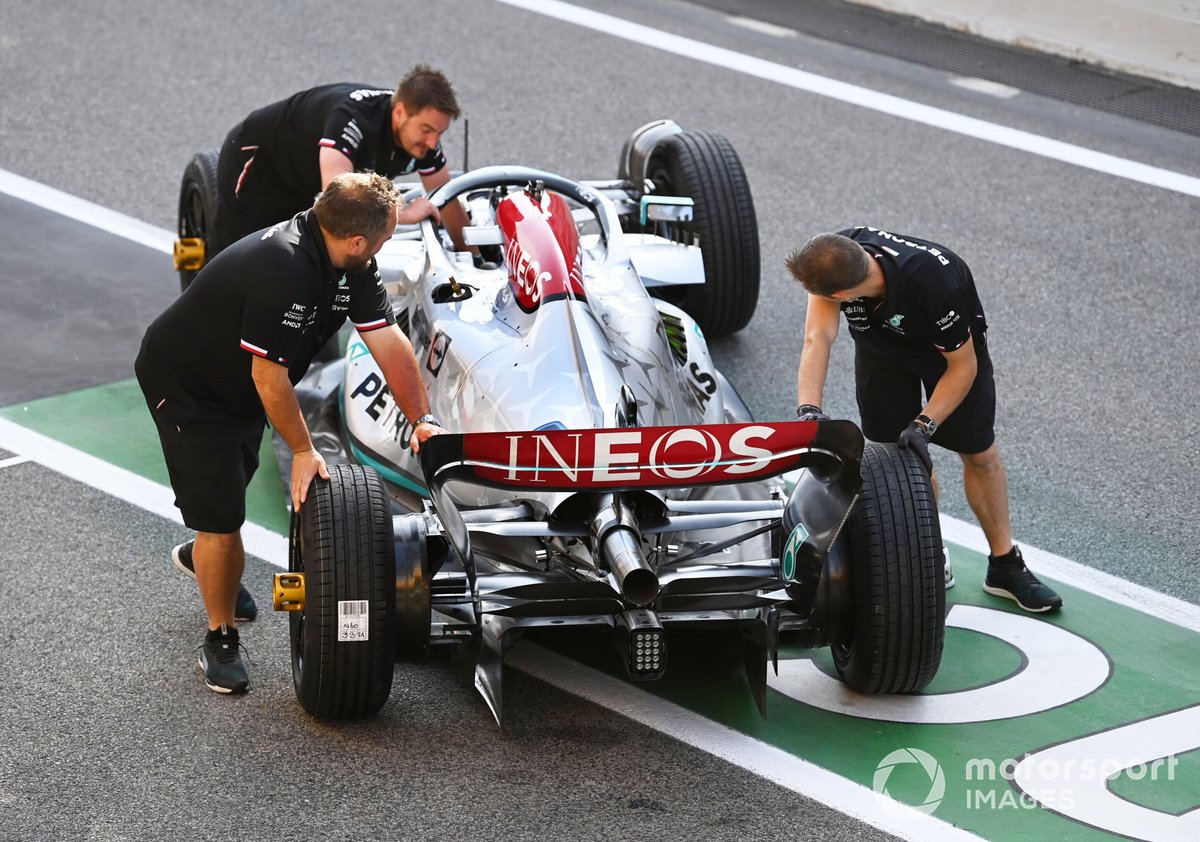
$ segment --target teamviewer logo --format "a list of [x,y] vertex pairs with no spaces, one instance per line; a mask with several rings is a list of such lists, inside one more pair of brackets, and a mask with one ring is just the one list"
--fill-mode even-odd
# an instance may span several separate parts
[[[940,804],[945,794],[945,779],[943,771],[936,759],[926,752],[915,748],[901,748],[890,753],[880,761],[873,776],[873,789],[885,811],[900,817],[914,818],[917,813],[931,815]],[[928,792],[919,805],[908,805],[895,800],[888,789],[889,781],[893,781],[893,774],[900,776],[916,790],[919,779],[921,788],[928,784]]]

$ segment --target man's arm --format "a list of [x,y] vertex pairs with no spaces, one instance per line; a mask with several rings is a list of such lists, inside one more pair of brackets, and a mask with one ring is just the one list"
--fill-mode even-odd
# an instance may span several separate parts
[[[410,342],[396,325],[384,327],[359,334],[379,366],[398,406],[411,423],[429,413],[429,403],[420,374],[419,366]],[[418,452],[420,443],[444,430],[440,427],[427,422],[415,427],[409,443],[414,452]]]
[[922,413],[934,419],[939,424],[958,408],[973,384],[977,373],[977,360],[972,338],[968,338],[967,342],[953,351],[942,352],[947,362],[947,368],[935,387]]
[[837,301],[810,294],[808,294],[804,341],[800,360],[797,381],[797,404],[820,407],[829,363],[831,348],[838,334],[840,323],[840,306]]
[[291,476],[291,494],[293,510],[297,512],[306,498],[309,486],[315,475],[329,480],[328,471],[323,458],[313,445],[285,367],[255,355],[252,359],[252,378],[272,427],[284,438],[293,453]]
[[[441,221],[449,233],[457,249],[461,251],[468,250],[463,240],[463,228],[470,223],[466,212],[461,203],[456,199],[441,209]],[[427,195],[446,183],[450,180],[450,168],[446,166],[428,175],[422,175],[421,180]]]
[[353,172],[354,168],[352,160],[339,150],[328,147],[321,147],[319,151],[319,161],[321,185],[323,191],[330,181],[338,175],[349,172]]

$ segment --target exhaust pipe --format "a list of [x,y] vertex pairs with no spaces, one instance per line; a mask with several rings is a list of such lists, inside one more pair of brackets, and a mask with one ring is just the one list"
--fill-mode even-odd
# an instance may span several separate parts
[[599,497],[596,510],[591,522],[591,530],[595,555],[607,564],[623,597],[636,606],[646,606],[658,596],[660,588],[658,577],[645,560],[641,551],[640,534],[634,511],[616,494],[604,494]]

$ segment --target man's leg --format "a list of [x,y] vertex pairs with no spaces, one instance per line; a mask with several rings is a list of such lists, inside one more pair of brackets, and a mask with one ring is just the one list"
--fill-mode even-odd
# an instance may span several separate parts
[[1006,474],[997,446],[994,442],[990,447],[978,454],[960,453],[963,466],[964,488],[965,496],[981,527],[989,544],[991,556],[1003,556],[1013,548]]
[[243,693],[249,689],[249,679],[239,653],[240,645],[238,631],[235,626],[235,608],[244,562],[244,552],[240,532],[216,533],[198,531],[192,550],[192,559],[199,588],[206,609],[208,631],[200,650],[199,663],[204,672],[206,686],[220,694]]
[[243,545],[239,531],[230,533],[197,532],[192,552],[197,580],[208,618],[208,628],[213,631],[223,625],[232,628],[236,625],[234,611],[245,560]]
[[987,593],[1014,600],[1025,611],[1040,612],[1057,610],[1062,604],[1061,597],[1028,570],[1018,547],[1013,544],[1005,469],[994,442],[988,449],[974,454],[960,453],[964,469],[964,491],[989,544],[990,554],[984,589]]

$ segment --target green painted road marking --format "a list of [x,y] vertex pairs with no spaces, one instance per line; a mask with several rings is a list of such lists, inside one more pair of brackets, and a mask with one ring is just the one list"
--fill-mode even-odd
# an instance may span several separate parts
[[[950,606],[943,668],[924,695],[899,697],[862,697],[848,692],[836,680],[828,650],[786,649],[768,695],[768,719],[760,719],[741,671],[738,642],[724,638],[671,636],[669,672],[663,681],[633,686],[743,734],[749,746],[773,747],[870,790],[885,788],[890,798],[922,808],[931,814],[904,813],[892,799],[878,802],[892,817],[875,823],[912,838],[934,838],[921,820],[937,819],[990,839],[1113,839],[1116,832],[1135,838],[1200,839],[1200,658],[1200,624],[1173,624],[1077,587],[1055,582],[1068,607],[1061,614],[1033,617],[981,591],[985,559],[979,552],[953,545],[958,586],[947,593]],[[135,383],[129,381],[1,409],[5,418],[161,484],[167,480],[153,426]],[[269,442],[250,495],[251,522],[285,534],[284,496]],[[622,675],[615,649],[593,637],[536,635],[536,639],[607,675]]]
[[[1,408],[0,416],[158,483],[170,485],[153,421],[136,381],[128,380],[62,395]],[[289,524],[286,499],[268,429],[260,449],[260,467],[247,490],[247,520],[286,536]]]

